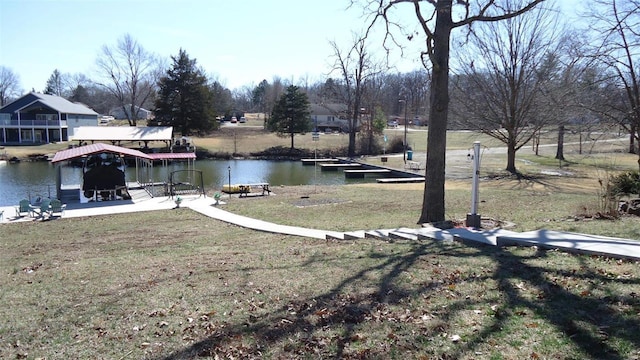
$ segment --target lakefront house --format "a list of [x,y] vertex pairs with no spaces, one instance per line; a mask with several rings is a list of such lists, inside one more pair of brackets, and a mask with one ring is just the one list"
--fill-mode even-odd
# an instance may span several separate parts
[[74,134],[74,130],[82,126],[98,126],[98,113],[83,104],[75,103],[58,96],[31,92],[0,108],[0,144],[39,144],[63,141],[67,141]]

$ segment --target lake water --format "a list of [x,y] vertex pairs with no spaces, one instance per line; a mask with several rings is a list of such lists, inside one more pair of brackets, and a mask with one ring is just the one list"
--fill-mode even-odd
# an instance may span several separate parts
[[[376,181],[372,178],[362,179],[346,179],[342,171],[321,172],[320,167],[305,166],[299,161],[236,160],[198,160],[195,164],[195,168],[202,171],[206,190],[209,192],[220,189],[223,185],[229,183],[229,167],[231,175],[231,183],[253,183],[268,182],[273,186],[286,185],[341,184]],[[31,199],[38,196],[45,197],[55,196],[55,165],[48,162],[20,162],[22,163],[0,165],[0,206],[14,206],[23,198]],[[154,165],[152,176],[153,181],[166,181],[170,172],[186,168],[186,163],[176,162],[166,166]],[[82,169],[77,167],[62,166],[62,185],[69,185],[81,184]],[[128,181],[135,181],[135,168],[128,168],[125,173]]]

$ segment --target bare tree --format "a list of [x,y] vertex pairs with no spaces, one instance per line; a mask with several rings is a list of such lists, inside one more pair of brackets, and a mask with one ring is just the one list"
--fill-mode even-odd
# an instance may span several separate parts
[[14,73],[11,69],[4,66],[0,66],[0,107],[6,104],[15,97],[19,96],[21,92],[19,79],[18,75]]
[[280,98],[285,92],[285,83],[280,77],[274,76],[271,84],[266,87],[264,107],[265,115],[265,128],[270,117],[276,104]]
[[[366,2],[373,7],[370,29],[380,21],[385,27],[387,36],[384,41],[385,48],[399,43],[398,31],[404,37],[411,39],[415,37],[417,32],[404,27],[405,19],[394,19],[393,9],[405,5],[412,7],[421,33],[424,37],[426,50],[422,54],[423,63],[428,63],[431,67],[430,107],[428,124],[426,174],[422,211],[418,222],[422,223],[443,221],[445,217],[445,194],[444,190],[445,176],[446,140],[449,100],[449,65],[451,33],[453,29],[467,26],[475,22],[490,22],[503,20],[518,16],[532,9],[545,0],[535,0],[523,1],[520,7],[512,9],[501,6],[501,2],[497,0],[472,1],[468,0],[445,0],[380,0]],[[454,10],[461,10],[456,12],[456,21],[453,16]]]
[[[530,141],[542,127],[556,121],[557,109],[553,101],[561,76],[559,56],[560,34],[557,19],[557,11],[551,9],[539,7],[520,16],[497,22],[483,23],[475,26],[462,56],[461,70],[464,74],[466,89],[456,92],[459,96],[456,102],[456,107],[466,109],[465,114],[462,118],[472,127],[504,143],[507,148],[507,171],[517,175],[515,160],[517,151]],[[505,0],[505,6],[512,10],[515,6],[514,0]]]
[[103,45],[101,55],[96,60],[103,79],[97,83],[109,91],[117,100],[127,118],[130,126],[136,126],[138,118],[138,109],[150,99],[154,93],[158,76],[162,72],[158,69],[156,56],[148,52],[130,35],[126,34],[117,42],[116,46]]
[[601,114],[614,120],[628,132],[630,136],[629,152],[639,154],[638,163],[640,169],[640,151],[634,143],[640,142],[640,69],[638,55],[640,48],[640,0],[594,0],[589,15],[592,34],[600,39],[596,46],[592,50],[592,55],[596,61],[605,66],[615,83],[616,89],[612,89],[607,93],[612,96],[606,107],[602,109]]
[[340,91],[336,91],[340,99],[345,102],[349,110],[348,129],[349,134],[348,152],[348,156],[353,157],[356,151],[356,133],[361,111],[360,112],[364,89],[363,83],[369,76],[373,75],[373,66],[371,57],[367,50],[365,37],[354,34],[353,44],[346,52],[341,50],[335,41],[330,42],[334,51],[335,61],[333,70],[339,72],[341,76],[339,86]]

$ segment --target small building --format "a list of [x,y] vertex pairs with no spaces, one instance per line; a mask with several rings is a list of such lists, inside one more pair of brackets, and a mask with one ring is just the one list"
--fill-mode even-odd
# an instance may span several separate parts
[[[114,117],[116,119],[128,119],[131,110],[131,104],[128,104],[123,107],[121,106],[113,108],[109,111],[109,115]],[[152,111],[143,108],[138,106],[135,106],[136,111],[137,119],[144,120],[148,120],[153,118],[153,114]]]
[[31,92],[0,108],[0,144],[38,144],[63,141],[67,141],[74,133],[77,128],[83,126],[98,126],[98,114],[82,103],[74,103],[58,96]]
[[311,119],[314,130],[322,132],[330,131],[349,132],[349,122],[350,116],[348,106],[344,104],[333,103],[327,104],[322,103],[320,104],[310,104]]

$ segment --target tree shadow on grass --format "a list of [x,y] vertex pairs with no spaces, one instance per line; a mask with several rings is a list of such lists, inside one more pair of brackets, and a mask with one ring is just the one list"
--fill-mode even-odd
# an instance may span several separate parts
[[[609,284],[640,285],[639,279],[614,279],[591,268],[584,261],[579,272],[567,272],[534,264],[536,259],[544,258],[547,252],[535,252],[520,256],[510,251],[484,246],[462,249],[463,245],[429,241],[410,244],[410,250],[402,254],[370,253],[370,258],[378,262],[362,269],[343,279],[328,291],[317,296],[293,300],[265,314],[239,322],[219,324],[212,327],[207,337],[169,355],[161,358],[167,360],[212,357],[258,358],[264,356],[295,358],[382,358],[415,356],[428,350],[424,342],[440,336],[455,327],[460,312],[487,305],[487,299],[455,296],[456,286],[462,286],[466,283],[494,281],[502,300],[489,321],[460,341],[432,351],[437,358],[456,358],[473,355],[482,344],[526,312],[550,324],[558,331],[565,333],[571,344],[586,358],[624,359],[625,355],[611,345],[610,339],[625,341],[640,349],[640,323],[637,317],[626,317],[614,308],[614,303],[625,302],[637,308],[640,304],[634,295],[599,298],[594,294],[598,291],[607,292]],[[417,314],[402,313],[412,302],[428,302],[430,298],[441,301],[443,296],[451,297],[445,307],[434,310],[436,321],[426,322],[416,327],[417,332],[402,333],[399,325],[403,316],[407,316],[412,324],[418,323]],[[474,256],[487,258],[492,265],[492,269],[482,272],[462,272],[441,265],[440,261],[473,260]],[[355,347],[351,345],[362,341],[369,327],[386,327],[386,337],[374,347]],[[416,267],[433,270],[434,278],[415,284],[407,284],[403,276]],[[593,287],[590,294],[577,293],[556,280],[568,278],[587,280]],[[352,288],[368,282],[376,286],[367,291],[352,292]],[[326,261],[322,255],[314,257],[301,266],[301,272],[306,266]],[[522,283],[537,295],[523,294],[523,288],[517,284]],[[607,335],[600,336],[592,328],[609,329]]]
[[[495,254],[497,267],[494,277],[505,300],[504,306],[496,309],[495,324],[487,327],[457,351],[454,355],[462,355],[487,338],[493,331],[498,331],[511,318],[519,316],[526,312],[551,324],[559,331],[565,334],[582,354],[581,358],[604,359],[627,359],[629,355],[620,353],[612,344],[617,341],[625,341],[636,349],[640,348],[640,339],[637,335],[640,330],[640,322],[636,315],[622,313],[613,307],[623,305],[638,309],[640,305],[637,295],[633,292],[628,295],[597,297],[596,292],[610,293],[609,284],[640,285],[640,279],[616,279],[597,271],[587,265],[585,255],[575,255],[582,265],[579,272],[549,269],[529,264],[528,260],[545,256],[546,251],[537,251],[532,256],[517,256],[507,251]],[[592,286],[578,293],[567,284],[562,284],[558,279],[579,279],[587,282]],[[527,291],[521,284],[531,288],[527,290],[537,293],[536,297],[522,296]],[[533,351],[532,358],[539,358]]]

